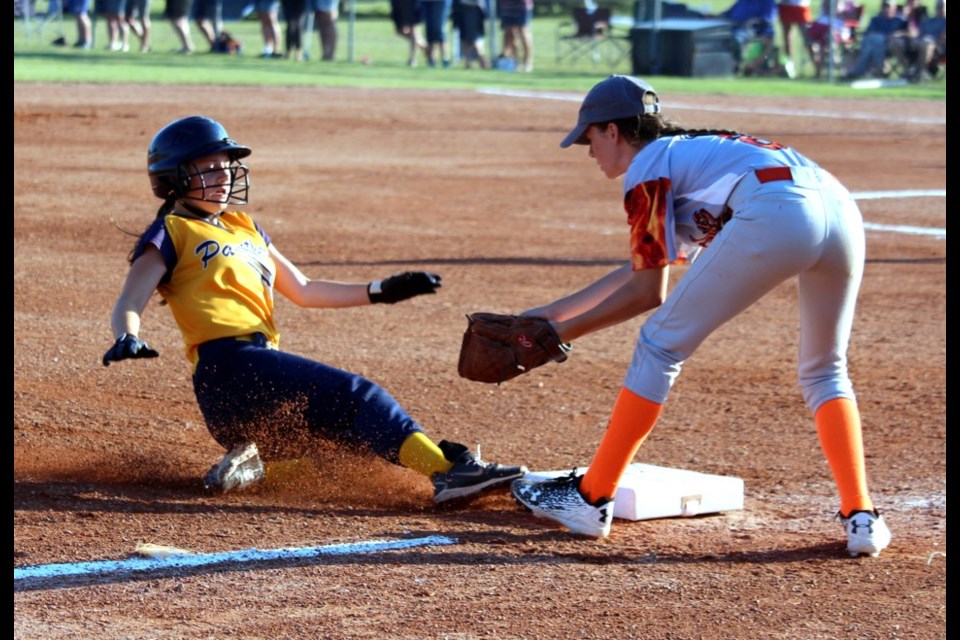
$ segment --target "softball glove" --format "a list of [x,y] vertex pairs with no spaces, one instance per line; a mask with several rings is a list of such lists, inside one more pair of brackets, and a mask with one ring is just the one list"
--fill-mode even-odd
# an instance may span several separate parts
[[461,377],[475,381],[489,383],[500,383],[530,371],[549,362],[564,362],[573,346],[562,342],[549,321],[543,318],[480,312],[467,315],[468,326],[463,336],[458,365],[458,372]]

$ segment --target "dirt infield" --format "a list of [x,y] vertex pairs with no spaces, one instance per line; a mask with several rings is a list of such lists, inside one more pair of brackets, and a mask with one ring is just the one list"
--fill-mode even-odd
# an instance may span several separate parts
[[443,274],[441,293],[393,306],[311,312],[277,302],[284,348],[362,373],[384,385],[434,437],[482,445],[483,457],[543,470],[589,464],[626,368],[640,320],[579,340],[568,362],[543,368],[498,387],[458,379],[455,363],[467,312],[520,311],[585,283],[626,260],[628,242],[617,184],[602,178],[583,149],[561,150],[557,144],[575,117],[577,102],[459,92],[58,85],[15,85],[14,256],[14,568],[129,558],[139,542],[173,545],[203,553],[447,536],[456,544],[340,556],[14,581],[15,638],[342,638],[935,639],[946,635],[946,238],[891,230],[898,225],[946,229],[945,197],[872,197],[876,191],[945,189],[946,103],[806,101],[664,96],[667,112],[691,126],[722,126],[791,144],[821,162],[858,194],[868,223],[867,264],[849,359],[863,415],[870,486],[894,533],[893,545],[878,559],[847,559],[832,480],[795,381],[797,307],[794,283],[788,282],[711,338],[690,361],[637,461],[744,478],[745,509],[721,514],[635,522],[617,520],[607,541],[580,540],[526,514],[503,492],[458,509],[432,507],[430,485],[411,471],[336,451],[324,451],[320,467],[292,470],[245,495],[205,496],[199,477],[222,453],[202,425],[176,327],[167,308],[149,306],[142,334],[162,355],[157,360],[99,365],[111,341],[109,313],[123,280],[130,243],[157,211],[145,173],[146,146],[156,129],[180,116],[201,112],[221,120],[235,138],[253,147],[251,212],[283,252],[313,277],[366,281],[413,267]]

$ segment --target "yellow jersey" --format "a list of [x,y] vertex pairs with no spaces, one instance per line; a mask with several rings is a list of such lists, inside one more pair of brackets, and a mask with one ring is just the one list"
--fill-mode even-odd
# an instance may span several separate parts
[[215,339],[262,333],[273,346],[278,346],[279,336],[273,317],[274,304],[273,291],[277,268],[269,253],[270,237],[246,213],[229,211],[221,214],[216,223],[170,213],[156,220],[141,237],[134,253],[135,260],[150,243],[159,249],[168,268],[157,289],[170,308],[181,332],[187,359],[195,366],[198,358],[197,349],[200,344]]

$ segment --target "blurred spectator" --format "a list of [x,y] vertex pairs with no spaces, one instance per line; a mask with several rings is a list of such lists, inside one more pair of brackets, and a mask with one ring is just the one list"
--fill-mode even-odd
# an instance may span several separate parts
[[453,23],[459,33],[460,41],[460,55],[464,63],[464,67],[470,69],[475,63],[482,69],[487,69],[489,65],[484,50],[486,12],[484,8],[486,0],[453,0]]
[[534,4],[533,0],[498,0],[498,10],[503,36],[503,46],[501,58],[511,59],[516,62],[516,71],[532,72],[534,66],[532,34],[531,26],[532,24]]
[[129,51],[129,46],[128,42],[129,30],[125,15],[126,7],[126,0],[96,0],[96,11],[105,17],[108,39],[107,49],[111,51]]
[[420,0],[420,4],[425,27],[426,53],[427,64],[432,67],[436,66],[438,56],[443,67],[450,67],[450,58],[448,54],[445,29],[448,21],[452,2],[448,0]]
[[[829,61],[830,51],[831,17],[830,6],[832,0],[822,0],[820,14],[815,21],[808,26],[806,40],[810,58],[814,66],[815,78],[820,78],[823,66]],[[834,14],[832,20],[832,29],[835,54],[842,55],[843,50],[852,43],[853,31],[852,24],[858,19],[858,10],[851,0],[835,0]]]
[[894,56],[902,67],[906,68],[905,51],[905,39],[907,31],[907,21],[902,17],[897,15],[897,7],[892,0],[883,0],[880,12],[871,19],[861,41],[859,54],[853,66],[844,76],[844,80],[853,80],[861,77],[868,73],[878,76],[886,76],[885,63],[887,56]]
[[165,16],[170,23],[181,44],[179,51],[182,54],[189,54],[193,53],[194,49],[188,18],[191,3],[190,0],[167,0],[164,13]]
[[[918,4],[918,0],[904,0],[903,4],[897,5],[896,14],[908,22],[908,26],[912,22],[915,27],[920,18],[915,13],[916,9],[922,6]],[[922,7],[925,14],[926,10],[925,7]]]
[[280,42],[280,31],[278,14],[279,10],[280,0],[256,0],[255,4],[260,23],[263,40],[263,51],[261,57],[265,58],[282,57]]
[[195,23],[201,32],[209,46],[210,50],[214,49],[220,32],[222,29],[222,0],[194,0],[192,12]]
[[151,46],[150,43],[151,26],[150,13],[150,0],[127,0],[126,20],[130,31],[138,38],[140,46],[139,47],[140,52],[148,52]]
[[397,35],[407,40],[409,44],[409,51],[407,65],[413,67],[418,65],[418,54],[422,52],[426,53],[427,46],[419,31],[418,25],[422,22],[422,15],[419,0],[391,0],[390,4],[391,10],[390,15]]
[[906,13],[901,13],[907,23],[905,40],[906,56],[912,67],[916,58],[912,44],[919,35],[919,26],[922,21],[928,18],[929,14],[926,6],[920,4],[916,4]]
[[303,38],[306,25],[307,7],[307,0],[281,0],[285,25],[285,47],[284,54],[287,59],[304,60],[304,45]]
[[780,0],[778,7],[778,15],[781,27],[783,42],[783,52],[787,57],[792,59],[793,54],[792,47],[792,37],[794,26],[802,37],[808,25],[813,21],[810,6],[810,0]]
[[89,16],[90,0],[65,0],[64,9],[68,12],[74,14],[77,27],[77,39],[73,46],[82,49],[90,49],[92,42],[92,23]]
[[743,52],[742,63],[739,71],[745,76],[794,78],[795,74],[793,63],[788,57],[775,46],[773,37],[765,32],[747,42]]
[[314,13],[315,21],[319,35],[319,39],[321,47],[321,61],[334,61],[338,38],[337,22],[339,13],[338,0],[308,0]]
[[732,23],[732,32],[736,45],[734,55],[737,68],[740,72],[745,71],[744,64],[744,58],[748,42],[755,41],[760,41],[763,46],[765,58],[773,55],[774,39],[774,25],[777,15],[777,6],[775,0],[736,0],[736,2],[719,15]]
[[933,78],[937,76],[941,62],[946,59],[946,33],[945,0],[936,0],[934,16],[923,16],[918,22],[915,35],[911,39],[908,46],[914,57],[914,63],[909,76],[912,81],[919,81],[925,78]]
[[859,25],[863,10],[863,5],[856,4],[853,0],[837,0],[837,15],[849,26],[854,26]]

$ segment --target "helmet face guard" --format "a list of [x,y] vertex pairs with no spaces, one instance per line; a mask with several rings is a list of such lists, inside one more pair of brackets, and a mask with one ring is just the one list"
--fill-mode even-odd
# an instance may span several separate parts
[[[231,160],[229,168],[231,179],[228,192],[226,197],[215,195],[211,192],[220,190],[223,185],[216,183],[208,183],[207,176],[222,173],[223,169],[213,169],[203,170],[193,161],[178,165],[176,181],[177,188],[175,195],[177,199],[211,202],[226,204],[244,204],[248,202],[247,196],[249,189],[249,168],[238,160]],[[194,177],[199,182],[198,186],[191,187]]]
[[[248,200],[249,183],[248,168],[239,160],[251,154],[251,149],[232,140],[225,129],[219,122],[205,116],[192,116],[171,122],[155,135],[148,150],[148,172],[153,192],[156,197],[167,200],[172,198],[234,204],[245,204]],[[231,182],[229,192],[225,198],[207,193],[215,186],[206,184],[205,174],[213,172],[200,170],[195,161],[217,153],[226,153],[231,162],[230,166]],[[192,179],[199,176],[200,188],[191,188]]]

